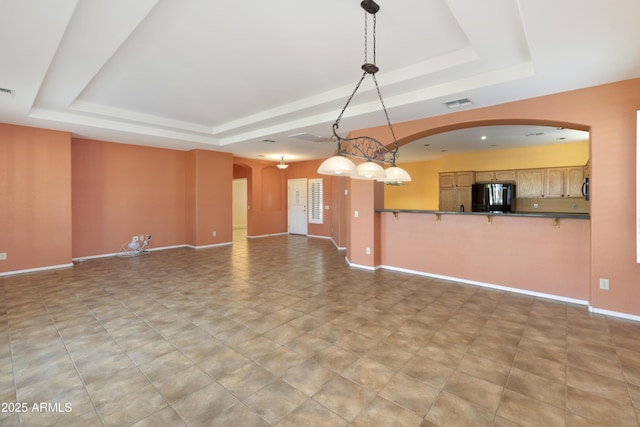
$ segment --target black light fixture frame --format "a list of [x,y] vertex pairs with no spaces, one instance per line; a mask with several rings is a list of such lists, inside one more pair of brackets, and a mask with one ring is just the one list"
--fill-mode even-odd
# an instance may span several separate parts
[[[338,151],[337,155],[345,155],[365,159],[369,161],[374,161],[395,166],[395,161],[398,155],[398,150],[399,146],[387,111],[382,96],[375,74],[380,70],[375,64],[376,58],[376,14],[380,8],[378,4],[372,0],[363,0],[360,5],[365,10],[365,34],[364,63],[361,67],[363,73],[361,77],[338,117],[333,125],[333,135],[332,139],[338,143]],[[338,135],[339,124],[346,110],[361,84],[367,75],[371,76],[376,88],[379,100],[382,106],[393,141],[393,149],[391,149],[381,142],[372,137],[366,136],[362,136],[351,138],[346,138]],[[369,15],[373,15],[373,30],[372,34],[373,48],[373,62],[368,62],[367,52],[368,30],[367,26]]]

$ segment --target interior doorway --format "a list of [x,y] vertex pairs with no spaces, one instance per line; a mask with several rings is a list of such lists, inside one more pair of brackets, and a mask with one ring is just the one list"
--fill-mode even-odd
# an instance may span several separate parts
[[307,235],[307,178],[301,178],[299,179],[288,179],[288,229],[290,234],[294,234]]
[[233,179],[233,193],[232,197],[233,211],[233,221],[232,223],[234,231],[237,230],[247,229],[247,210],[248,206],[247,199],[247,179],[245,178]]

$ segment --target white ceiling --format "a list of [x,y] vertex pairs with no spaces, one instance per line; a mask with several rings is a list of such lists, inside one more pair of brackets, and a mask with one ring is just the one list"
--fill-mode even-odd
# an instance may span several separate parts
[[[363,60],[364,14],[357,0],[327,0],[317,2],[295,0],[222,2],[207,0],[0,0],[3,22],[0,28],[0,87],[15,91],[13,95],[0,94],[0,122],[68,131],[79,137],[185,150],[199,148],[230,152],[238,156],[291,161],[327,157],[336,149],[333,143],[319,143],[288,136],[305,132],[329,139],[331,126],[360,77]],[[377,77],[392,123],[450,113],[442,103],[465,96],[471,99],[475,108],[632,78],[640,77],[640,0],[376,0],[381,8],[377,16]],[[340,132],[386,123],[370,79],[366,79],[341,121]],[[402,148],[401,162],[412,158]]]

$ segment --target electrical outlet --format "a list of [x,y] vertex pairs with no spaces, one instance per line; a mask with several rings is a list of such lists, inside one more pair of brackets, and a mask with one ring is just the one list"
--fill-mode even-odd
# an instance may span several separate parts
[[217,232],[215,231],[212,232],[212,237],[216,237],[217,236]]
[[600,278],[599,281],[599,288],[603,290],[609,290],[609,279]]
[[145,240],[145,236],[144,235],[140,235],[139,238],[140,241],[144,241]]
[[371,248],[367,247],[366,250],[366,254],[369,255],[371,254]]
[[0,252],[0,261],[6,260],[7,258],[7,254],[6,252],[2,252],[1,254]]
[[133,236],[132,241],[133,242],[137,242],[139,241],[139,237],[136,235],[137,236]]
[[533,206],[533,208],[537,209],[539,207],[538,203],[534,203]]
[[354,211],[354,218],[358,218],[359,217],[359,213],[358,211]]

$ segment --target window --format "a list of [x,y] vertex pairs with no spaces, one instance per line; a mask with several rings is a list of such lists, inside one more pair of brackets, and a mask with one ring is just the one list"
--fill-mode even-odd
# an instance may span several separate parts
[[308,222],[315,224],[323,224],[323,178],[317,178],[315,179],[309,179],[309,188],[308,195],[309,201],[308,205],[309,207],[308,211],[309,215]]

